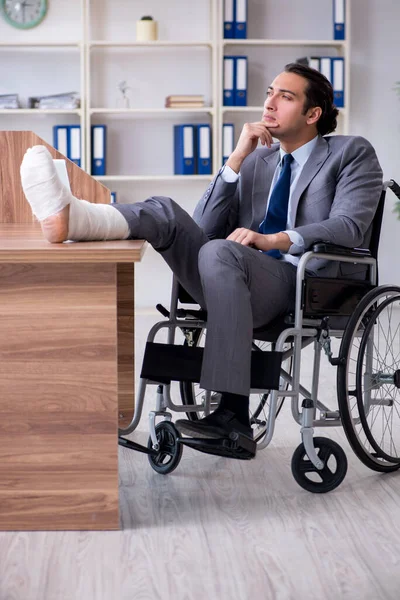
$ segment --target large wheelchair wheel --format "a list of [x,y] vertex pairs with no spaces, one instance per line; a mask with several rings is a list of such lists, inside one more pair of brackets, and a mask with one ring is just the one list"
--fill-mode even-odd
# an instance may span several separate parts
[[[254,438],[256,441],[261,439],[266,430],[269,416],[270,400],[270,391],[266,390],[263,394],[250,394],[249,411],[250,422],[252,426]],[[206,391],[197,384],[186,382],[180,382],[180,387],[181,397],[183,405],[191,406],[196,405],[200,408],[205,406],[206,398]],[[206,330],[196,329],[193,334],[194,343],[199,346],[204,344],[206,334]],[[268,351],[272,349],[272,344],[268,342],[258,341],[253,341],[253,351]],[[220,394],[215,392],[211,392],[210,401],[210,410],[213,411],[218,407],[220,400]],[[292,355],[282,363],[282,367],[290,376],[292,369]],[[200,410],[197,412],[188,412],[187,415],[189,420],[196,420],[202,418],[206,414]],[[275,419],[283,407],[284,397],[278,397]],[[282,379],[280,383],[281,389],[288,389],[288,383]],[[286,350],[292,346],[288,343]]]
[[384,472],[394,471],[400,467],[400,288],[395,286],[381,286],[372,290],[361,300],[349,321],[342,340],[339,356],[342,362],[338,365],[337,378],[338,403],[344,429],[350,444],[356,454],[365,465],[374,470]]

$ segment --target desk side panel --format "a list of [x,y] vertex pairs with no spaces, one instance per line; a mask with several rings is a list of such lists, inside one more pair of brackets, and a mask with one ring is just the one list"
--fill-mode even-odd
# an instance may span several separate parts
[[118,527],[117,380],[116,265],[0,264],[0,530],[111,529]]
[[35,145],[43,145],[47,147],[54,158],[65,159],[72,192],[75,197],[97,203],[110,203],[110,191],[99,182],[31,131],[0,131],[0,223],[31,223],[35,221],[22,189],[20,175],[20,166],[24,155],[27,149]]

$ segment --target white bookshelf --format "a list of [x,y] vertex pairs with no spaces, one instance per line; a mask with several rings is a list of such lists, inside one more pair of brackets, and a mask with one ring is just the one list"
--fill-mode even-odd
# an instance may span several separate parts
[[130,176],[116,175],[114,176],[110,175],[108,176],[96,176],[95,179],[104,183],[111,182],[146,182],[144,181],[153,182],[174,181],[178,182],[197,181],[210,181],[214,175],[156,175]]
[[[43,129],[43,118],[48,120],[49,134],[46,139],[52,144],[52,125],[67,122],[68,117],[81,124],[82,154],[82,167],[90,173],[91,155],[90,133],[92,124],[105,122],[114,133],[111,137],[112,153],[118,153],[117,143],[133,155],[132,160],[145,161],[146,149],[134,156],[132,139],[138,139],[138,145],[146,134],[146,126],[159,145],[161,136],[169,138],[154,161],[169,160],[173,152],[172,129],[174,123],[185,122],[194,123],[209,122],[213,132],[213,171],[217,172],[222,162],[221,131],[223,122],[234,122],[236,140],[244,122],[250,118],[258,119],[263,109],[264,92],[272,74],[276,75],[284,64],[304,55],[336,55],[345,57],[345,109],[340,110],[340,133],[349,133],[350,71],[350,0],[346,2],[346,41],[329,38],[332,23],[331,0],[315,0],[315,8],[322,25],[318,30],[319,39],[304,36],[302,24],[287,22],[283,28],[277,3],[267,0],[263,3],[248,1],[248,39],[223,39],[223,0],[209,0],[189,6],[173,0],[167,5],[161,0],[155,1],[150,10],[159,13],[159,40],[150,42],[135,42],[135,23],[138,15],[149,13],[146,0],[128,3],[123,0],[72,0],[67,12],[63,0],[52,0],[51,9],[43,24],[31,31],[20,32],[2,22],[0,29],[0,61],[4,52],[7,57],[23,53],[29,63],[38,52],[46,62],[49,57],[62,55],[56,79],[63,74],[68,56],[74,56],[76,85],[74,91],[80,91],[82,108],[75,110],[40,110],[36,109],[0,110],[0,128],[8,115],[8,123],[29,122],[31,129],[36,130],[39,117]],[[250,68],[253,60],[257,77],[249,78],[250,106],[243,107],[223,106],[223,56],[238,53],[248,55]],[[138,174],[127,165],[121,165],[121,173],[116,165],[115,171],[98,179],[105,183],[166,181],[179,183],[210,180],[208,176],[177,176],[158,172]],[[200,108],[171,109],[163,106],[165,96],[174,93],[204,93],[207,106]],[[115,107],[115,81],[126,72],[128,82],[133,81],[131,108]],[[63,27],[61,39],[57,39],[60,23],[70,22],[69,30]],[[260,78],[260,91],[251,88]],[[293,5],[297,10],[302,0],[293,0]],[[164,83],[171,76],[170,88]],[[287,30],[289,34],[287,39],[281,35]],[[303,37],[297,39],[292,36],[298,33]]]
[[223,46],[274,46],[301,47],[310,45],[319,47],[320,46],[326,47],[328,46],[340,48],[346,48],[346,41],[332,40],[310,40],[302,39],[304,40],[296,39],[223,39]]

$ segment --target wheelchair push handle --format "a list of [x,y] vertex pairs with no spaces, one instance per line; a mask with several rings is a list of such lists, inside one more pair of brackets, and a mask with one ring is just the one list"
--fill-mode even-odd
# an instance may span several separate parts
[[398,183],[397,185],[397,182],[392,179],[391,179],[388,184],[388,186],[396,196],[399,200],[400,198],[400,187]]

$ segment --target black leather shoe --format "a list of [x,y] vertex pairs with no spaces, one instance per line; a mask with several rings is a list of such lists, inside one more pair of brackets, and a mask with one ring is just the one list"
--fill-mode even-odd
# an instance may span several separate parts
[[253,440],[253,433],[252,428],[241,423],[233,412],[225,409],[219,410],[197,421],[183,420],[176,420],[175,425],[179,433],[193,437],[207,439],[218,439],[228,437],[232,432],[240,433]]

